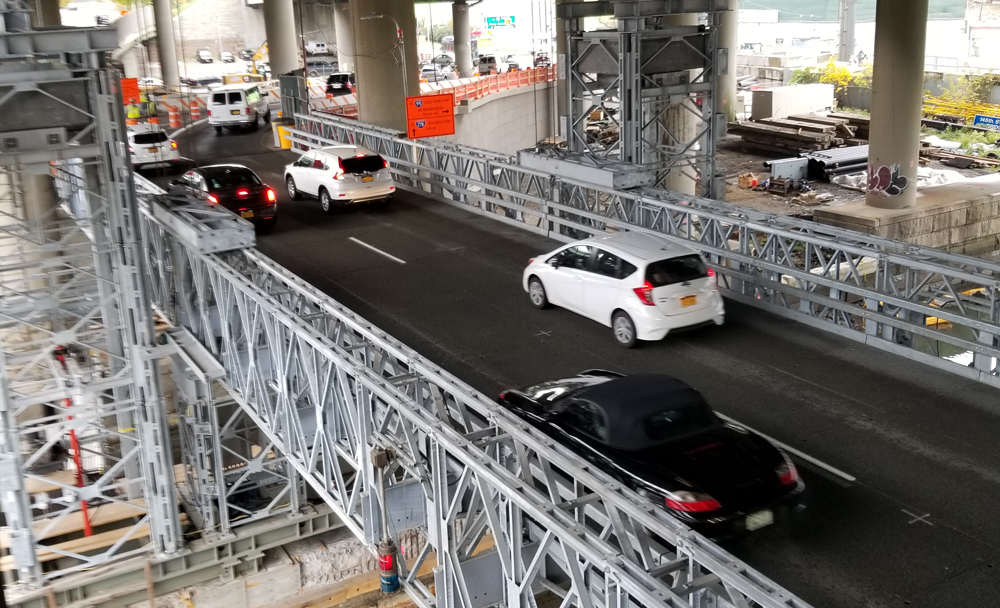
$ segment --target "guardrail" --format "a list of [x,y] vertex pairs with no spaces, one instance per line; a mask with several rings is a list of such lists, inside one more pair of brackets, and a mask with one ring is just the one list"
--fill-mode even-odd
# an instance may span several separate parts
[[715,201],[658,190],[616,191],[522,167],[514,158],[444,142],[405,140],[405,134],[338,118],[296,115],[291,137],[296,147],[303,149],[338,143],[357,143],[375,150],[390,160],[399,187],[562,241],[624,230],[650,231],[684,243],[704,253],[720,275],[720,286],[728,297],[766,310],[992,386],[1000,387],[1000,264],[805,221],[753,211]]

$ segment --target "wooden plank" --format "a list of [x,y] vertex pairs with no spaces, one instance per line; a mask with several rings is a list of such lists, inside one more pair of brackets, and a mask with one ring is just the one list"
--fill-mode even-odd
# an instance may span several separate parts
[[845,119],[832,118],[813,115],[794,115],[787,117],[788,119],[805,122],[810,122],[818,124],[822,124],[835,127],[839,124],[846,124],[849,122]]
[[834,112],[827,115],[829,118],[842,119],[847,120],[850,124],[859,125],[870,125],[871,117],[866,115],[842,112]]
[[812,132],[828,133],[831,134],[835,133],[836,127],[831,125],[823,125],[815,123],[785,119],[772,119],[768,118],[755,121],[756,123],[785,128],[800,129]]
[[41,476],[45,479],[29,477],[25,478],[25,488],[28,493],[31,494],[60,490],[65,486],[76,486],[76,477],[75,472],[67,470],[61,470]]
[[[101,526],[117,522],[133,517],[142,517],[145,513],[145,500],[141,498],[125,503],[109,503],[88,507],[88,516],[93,527]],[[78,511],[65,515],[60,519],[56,516],[38,520],[33,523],[34,536],[37,541],[73,533],[82,532],[84,528],[82,511]],[[9,548],[9,536],[6,530],[0,530],[0,548]],[[46,530],[50,523],[57,522]]]
[[821,133],[810,133],[802,132],[791,129],[759,124],[750,122],[742,122],[730,127],[730,130],[739,133],[752,133],[775,137],[776,138],[786,139],[816,143],[830,143],[834,138],[833,134]]
[[[60,550],[79,554],[97,551],[111,547],[128,534],[134,528],[130,526],[56,544],[51,546]],[[39,547],[36,553],[37,559],[41,562],[47,562],[62,558],[67,556]],[[135,528],[135,532],[129,536],[129,540],[138,540],[149,536],[149,523],[144,523]],[[14,558],[8,555],[0,558],[0,571],[6,571],[15,569]],[[180,522],[183,527],[189,522],[186,514],[180,513]]]

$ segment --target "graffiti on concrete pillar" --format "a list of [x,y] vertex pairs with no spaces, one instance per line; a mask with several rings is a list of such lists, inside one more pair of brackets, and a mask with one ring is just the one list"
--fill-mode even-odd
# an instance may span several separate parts
[[908,179],[904,176],[900,175],[900,168],[897,163],[891,166],[883,165],[876,167],[872,164],[869,164],[868,171],[868,190],[885,196],[897,196],[903,193],[906,189],[908,185]]

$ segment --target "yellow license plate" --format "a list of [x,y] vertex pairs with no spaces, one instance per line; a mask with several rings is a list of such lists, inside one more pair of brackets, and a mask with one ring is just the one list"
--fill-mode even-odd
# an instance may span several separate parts
[[242,211],[240,215],[244,218],[250,218],[254,215],[253,211]]
[[697,296],[687,296],[681,298],[681,306],[686,307],[693,306],[697,304]]
[[158,148],[152,147],[151,148],[147,148],[147,152],[156,154],[159,150]]
[[241,111],[237,109],[233,109],[235,110],[231,110],[231,115],[240,115],[241,113]]
[[362,178],[362,182],[372,182],[374,178],[372,177],[374,176],[365,176],[363,177]]

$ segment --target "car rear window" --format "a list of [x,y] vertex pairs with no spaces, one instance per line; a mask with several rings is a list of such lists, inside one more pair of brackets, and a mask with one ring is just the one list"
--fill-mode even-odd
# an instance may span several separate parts
[[214,190],[222,190],[244,186],[253,186],[260,185],[260,181],[252,171],[237,169],[230,169],[225,171],[213,172],[206,175],[206,179],[210,187]]
[[335,74],[328,77],[328,84],[332,84],[336,83],[343,84],[349,81],[349,77],[347,74]]
[[345,173],[349,174],[368,173],[373,173],[385,168],[385,162],[381,156],[377,155],[368,155],[370,156],[343,158],[341,163]]
[[659,443],[697,431],[709,428],[716,423],[716,419],[708,408],[698,403],[694,403],[666,409],[646,417],[643,423],[643,427],[648,438],[651,442]]
[[243,102],[243,98],[241,92],[229,92],[228,95],[228,103],[231,105],[236,104],[240,104]]
[[155,144],[168,141],[168,136],[162,132],[153,132],[151,133],[143,133],[134,135],[133,140],[135,144]]
[[215,93],[212,98],[212,103],[216,105],[226,105],[226,93]]
[[698,279],[708,277],[707,268],[699,255],[691,254],[650,263],[647,267],[645,278],[654,288],[692,281]]

